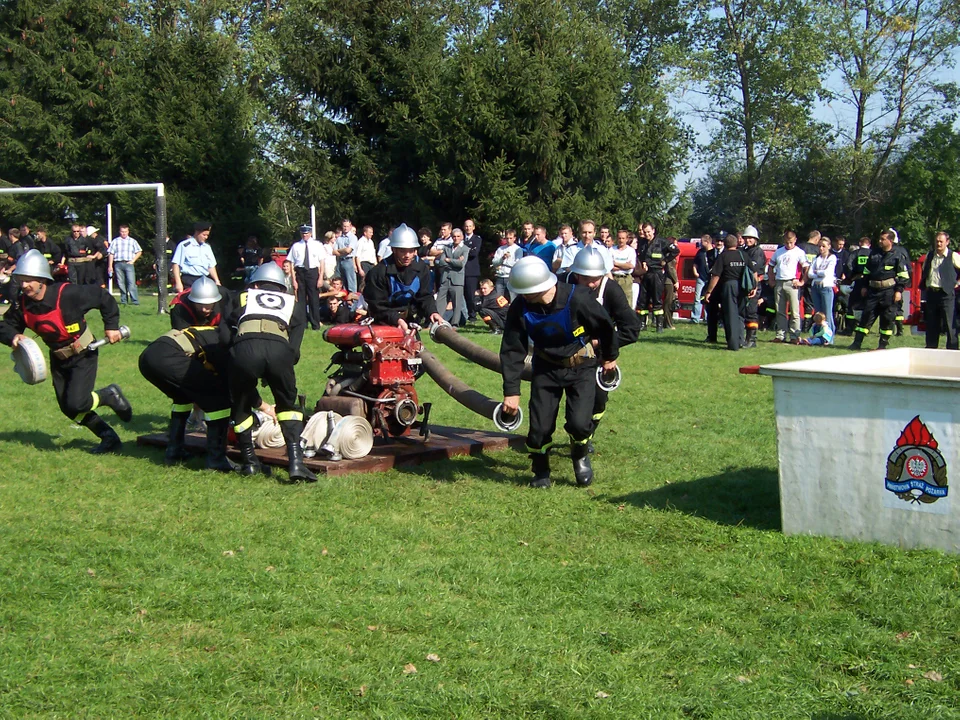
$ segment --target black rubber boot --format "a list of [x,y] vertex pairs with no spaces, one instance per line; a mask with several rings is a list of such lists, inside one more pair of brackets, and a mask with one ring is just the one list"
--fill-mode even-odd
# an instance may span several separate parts
[[550,471],[549,456],[545,453],[531,454],[533,478],[529,483],[529,487],[543,489],[551,487]]
[[229,459],[226,453],[229,419],[225,418],[217,420],[210,420],[206,422],[206,465],[207,469],[223,472],[235,472],[240,470],[240,466]]
[[583,487],[589,486],[593,481],[594,476],[591,461],[588,453],[586,444],[571,444],[571,454],[576,482],[578,486]]
[[98,415],[94,412],[90,412],[82,419],[81,424],[89,429],[101,440],[100,444],[91,449],[89,452],[96,455],[118,452],[122,446],[121,440],[115,431]]
[[304,465],[303,449],[300,443],[300,438],[303,427],[303,422],[299,420],[285,420],[280,422],[281,429],[286,445],[289,468],[289,476],[290,482],[317,482],[317,476]]
[[165,465],[174,465],[189,458],[189,453],[186,451],[184,439],[187,423],[190,413],[188,412],[171,412],[168,430],[168,444],[165,451],[164,458]]
[[903,321],[897,320],[896,323],[896,337],[902,337],[903,335]]
[[646,331],[647,327],[647,314],[639,314],[640,324],[639,331]]
[[853,343],[849,347],[850,350],[862,350],[862,344],[864,336],[864,333],[860,332],[856,332],[855,337]]
[[657,315],[655,318],[655,322],[656,332],[659,334],[664,332],[664,317],[661,315]]
[[119,386],[115,384],[111,384],[100,390],[96,391],[99,398],[100,404],[111,408],[123,422],[130,422],[132,418],[132,408]]
[[757,334],[757,329],[753,328],[748,328],[746,331],[746,335],[745,342],[743,345],[744,348],[756,348],[757,346],[756,338]]
[[241,458],[242,462],[239,470],[241,474],[251,476],[259,474],[270,476],[271,472],[270,468],[261,464],[255,452],[251,430],[247,430],[236,434],[238,444],[241,454]]
[[879,339],[878,346],[879,350],[887,349],[889,345],[890,339],[889,341],[889,336],[885,335],[881,335]]

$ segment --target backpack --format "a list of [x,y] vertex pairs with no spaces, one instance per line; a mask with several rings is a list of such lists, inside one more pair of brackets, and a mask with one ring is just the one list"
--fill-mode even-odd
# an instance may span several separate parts
[[755,274],[752,269],[751,263],[745,258],[742,251],[737,251],[745,263],[740,280],[740,286],[744,293],[748,294],[756,288],[757,284]]

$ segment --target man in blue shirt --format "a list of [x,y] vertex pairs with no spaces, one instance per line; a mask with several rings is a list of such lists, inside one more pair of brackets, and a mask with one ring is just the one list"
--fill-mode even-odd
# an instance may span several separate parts
[[216,259],[212,249],[207,242],[211,229],[211,224],[206,222],[198,222],[194,224],[193,233],[185,239],[178,245],[173,257],[171,266],[175,292],[180,293],[186,288],[190,288],[195,281],[201,277],[209,276],[219,287],[221,283],[216,270]]
[[357,292],[356,252],[358,245],[358,240],[350,220],[344,219],[342,223],[342,234],[336,239],[334,252],[337,257],[338,272],[346,289],[352,293]]

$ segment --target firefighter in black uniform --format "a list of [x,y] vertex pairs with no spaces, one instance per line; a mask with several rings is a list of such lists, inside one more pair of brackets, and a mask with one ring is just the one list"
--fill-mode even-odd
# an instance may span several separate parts
[[0,342],[15,348],[24,337],[23,332],[27,327],[38,334],[50,350],[50,371],[59,407],[64,415],[92,431],[102,442],[90,451],[97,454],[117,451],[121,445],[120,436],[95,412],[100,405],[110,407],[125,423],[132,419],[132,408],[119,387],[114,383],[100,390],[94,391],[99,352],[86,349],[95,340],[83,317],[89,310],[99,309],[104,326],[106,339],[111,343],[120,341],[118,304],[107,290],[93,285],[83,286],[53,282],[48,262],[39,251],[31,250],[22,256],[13,274],[22,291],[19,306],[11,308],[0,322]]
[[302,306],[297,313],[296,297],[286,292],[284,271],[274,262],[267,262],[257,269],[228,319],[230,327],[236,329],[230,356],[229,382],[234,429],[243,461],[241,472],[246,475],[271,474],[260,463],[253,444],[252,431],[255,420],[251,408],[258,406],[257,382],[262,379],[272,391],[276,405],[276,416],[286,445],[290,482],[314,482],[318,479],[304,464],[300,437],[303,427],[303,413],[297,402],[297,385],[294,367],[299,358],[299,348],[292,339],[298,332],[301,338],[306,318]]
[[[616,326],[618,347],[622,348],[636,342],[639,335],[639,319],[619,285],[607,276],[603,256],[593,248],[585,248],[576,255],[570,269],[569,282],[585,288],[606,311]],[[594,434],[605,412],[609,394],[607,390],[598,387],[595,392],[595,396],[592,419],[594,423]],[[593,452],[593,441],[588,442],[588,452]]]
[[[912,262],[909,252],[900,242],[899,235],[893,228],[889,228],[889,232],[892,233],[894,240],[894,250],[899,256],[909,275]],[[897,302],[895,318],[896,330],[896,336],[900,338],[903,334],[903,324],[905,320],[903,305],[903,299],[901,294],[901,298]],[[910,286],[909,276],[905,286]]]
[[63,244],[64,254],[68,264],[70,282],[81,285],[99,285],[95,264],[97,259],[96,250],[88,237],[83,236],[84,228],[74,223],[71,227],[71,234]]
[[[526,444],[532,460],[533,478],[529,484],[536,488],[547,488],[551,484],[548,452],[551,448],[561,397],[566,396],[565,429],[571,438],[571,454],[577,485],[588,486],[594,477],[587,447],[595,428],[592,418],[597,383],[596,372],[599,357],[604,373],[615,372],[618,349],[616,329],[608,313],[592,297],[588,291],[557,281],[556,277],[539,257],[527,256],[518,261],[511,270],[507,287],[517,295],[508,312],[500,351],[504,397],[502,406],[505,416],[515,415],[519,408],[521,379],[529,341],[533,343],[533,361],[529,408],[529,428]],[[593,340],[599,341],[594,350]]]
[[433,322],[442,322],[442,317],[437,311],[435,300],[430,290],[430,267],[416,256],[420,245],[416,232],[403,223],[390,234],[391,257],[373,267],[367,274],[363,294],[368,307],[368,316],[373,318],[375,322],[399,327],[406,333],[409,329],[409,324],[424,319]]
[[864,286],[860,294],[865,298],[862,315],[856,331],[857,335],[849,349],[862,350],[862,343],[876,318],[880,318],[880,336],[878,349],[886,349],[895,330],[896,303],[901,299],[903,291],[909,281],[909,272],[899,252],[894,249],[894,233],[888,230],[880,234],[879,251],[871,254],[863,271]]
[[748,225],[741,235],[745,242],[742,252],[755,277],[758,292],[751,295],[743,301],[743,321],[745,329],[745,337],[744,348],[753,348],[757,346],[756,340],[759,327],[759,303],[760,295],[759,288],[767,283],[763,282],[766,275],[766,255],[758,243],[760,235],[754,226]]
[[[708,332],[711,337],[716,337],[718,320],[722,312],[727,348],[735,352],[740,349],[742,338],[742,321],[741,308],[745,300],[756,296],[757,291],[756,287],[748,293],[744,292],[742,285],[743,272],[749,272],[747,256],[738,247],[738,239],[734,234],[728,234],[724,241],[724,249],[711,269],[711,278],[703,299],[713,307],[713,313],[708,316]],[[719,284],[719,291],[714,292]]]
[[207,429],[207,468],[225,473],[238,468],[225,457],[231,409],[229,389],[227,382],[227,359],[231,336],[230,327],[222,320],[231,311],[230,295],[224,295],[212,279],[205,277],[195,282],[192,287],[176,296],[170,312],[172,329],[150,344],[139,357],[139,367],[142,375],[172,401],[168,440],[164,462],[172,464],[188,458],[184,443],[187,422],[194,402],[203,410]]
[[496,292],[494,283],[488,279],[484,279],[478,284],[481,297],[477,314],[490,329],[490,333],[500,335],[502,333],[507,313],[510,303],[509,299]]
[[841,334],[850,335],[854,333],[858,320],[862,315],[862,309],[864,302],[862,291],[864,287],[863,271],[867,264],[871,253],[871,239],[867,237],[862,237],[859,242],[859,247],[848,253],[847,262],[843,271],[842,285],[848,286],[847,305],[844,330]]
[[663,332],[664,322],[663,294],[664,290],[664,267],[679,255],[679,250],[675,244],[656,235],[654,226],[646,222],[642,227],[642,231],[647,241],[644,252],[640,260],[644,270],[643,278],[640,288],[637,307],[641,322],[641,330],[645,328],[648,314],[652,313],[657,333]]

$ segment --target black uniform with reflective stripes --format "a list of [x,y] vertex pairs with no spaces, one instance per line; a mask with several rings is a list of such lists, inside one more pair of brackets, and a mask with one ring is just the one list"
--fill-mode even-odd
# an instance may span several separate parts
[[679,255],[679,250],[676,245],[665,239],[656,237],[646,245],[642,260],[647,265],[647,270],[642,279],[638,299],[637,309],[642,316],[651,311],[654,316],[662,316],[664,312],[663,307],[664,279],[663,274],[665,265],[670,262]]
[[363,296],[368,306],[368,314],[376,322],[396,326],[401,318],[409,322],[425,320],[437,311],[435,299],[430,289],[430,269],[428,265],[416,258],[405,268],[398,267],[393,257],[389,257],[386,261],[377,265],[367,273]]
[[172,329],[150,344],[140,355],[139,366],[142,375],[173,402],[173,412],[189,412],[195,402],[203,411],[208,421],[229,418],[231,405],[228,382],[228,362],[231,331],[223,316],[230,314],[232,303],[228,291],[222,290],[222,300],[214,305],[212,313],[205,320],[187,298],[188,290],[176,298],[170,313]]
[[296,326],[304,327],[304,312],[296,312],[296,298],[280,290],[248,288],[240,293],[239,300],[228,319],[229,326],[236,329],[230,356],[229,383],[232,407],[232,418],[236,432],[245,432],[252,427],[254,420],[250,408],[255,406],[257,396],[257,382],[262,379],[272,391],[275,401],[278,421],[293,420],[302,422],[303,416],[297,404],[297,385],[294,367],[299,355],[298,349],[294,348],[289,339]]
[[[602,307],[606,310],[615,324],[617,335],[618,347],[622,348],[636,342],[639,336],[640,322],[636,313],[632,308],[621,287],[615,282],[607,278],[603,278],[598,286],[590,292]],[[609,393],[598,386],[595,392],[595,398],[592,418],[596,425],[603,417],[608,400]]]
[[886,344],[883,338],[889,338],[893,334],[895,327],[896,307],[895,294],[903,291],[909,280],[909,270],[902,260],[902,256],[894,247],[888,252],[884,252],[880,249],[870,255],[863,271],[862,282],[867,290],[861,318],[856,331],[862,337],[868,333],[875,320],[879,317],[880,324],[881,344]]
[[846,318],[851,324],[856,320],[855,312],[863,310],[864,300],[861,291],[864,286],[863,279],[863,271],[866,266],[873,251],[870,246],[856,248],[848,254],[847,262],[844,270],[845,276],[844,284],[851,285]]
[[529,429],[526,448],[532,453],[546,453],[552,444],[561,397],[566,394],[565,428],[573,444],[585,447],[593,432],[592,414],[597,386],[595,376],[598,359],[590,353],[592,339],[598,341],[597,355],[603,361],[616,359],[619,354],[616,329],[609,315],[587,290],[564,283],[557,283],[554,297],[548,305],[529,303],[521,296],[514,300],[507,314],[500,352],[504,396],[519,395],[524,361],[528,352],[528,341],[533,341],[534,351],[529,407]]
[[99,406],[99,398],[94,391],[98,362],[98,352],[85,349],[66,359],[59,359],[53,352],[71,345],[85,334],[87,327],[84,316],[90,310],[99,309],[105,330],[117,330],[119,326],[119,308],[116,301],[107,290],[93,285],[80,286],[67,283],[47,284],[43,299],[35,302],[22,293],[19,306],[11,308],[0,322],[0,343],[10,346],[15,335],[23,333],[28,327],[38,334],[51,351],[49,359],[51,377],[58,403],[62,413],[79,423]]
[[[912,261],[908,250],[901,244],[895,243],[892,250],[899,255],[903,266],[907,271],[908,276],[904,286],[909,288],[910,284],[910,276]],[[902,324],[905,320],[903,308],[903,298],[901,294],[900,300],[896,302],[896,308],[895,321]]]
[[765,284],[766,266],[766,256],[764,250],[758,245],[751,246],[747,245],[741,251],[746,258],[753,272],[761,276],[758,282],[758,292],[751,298],[745,298],[743,302],[743,321],[747,330],[757,330],[759,326],[759,318],[758,305],[760,297],[760,285]]
[[507,298],[498,294],[493,290],[487,295],[481,297],[478,314],[485,323],[493,330],[502,330],[504,325],[510,302]]

